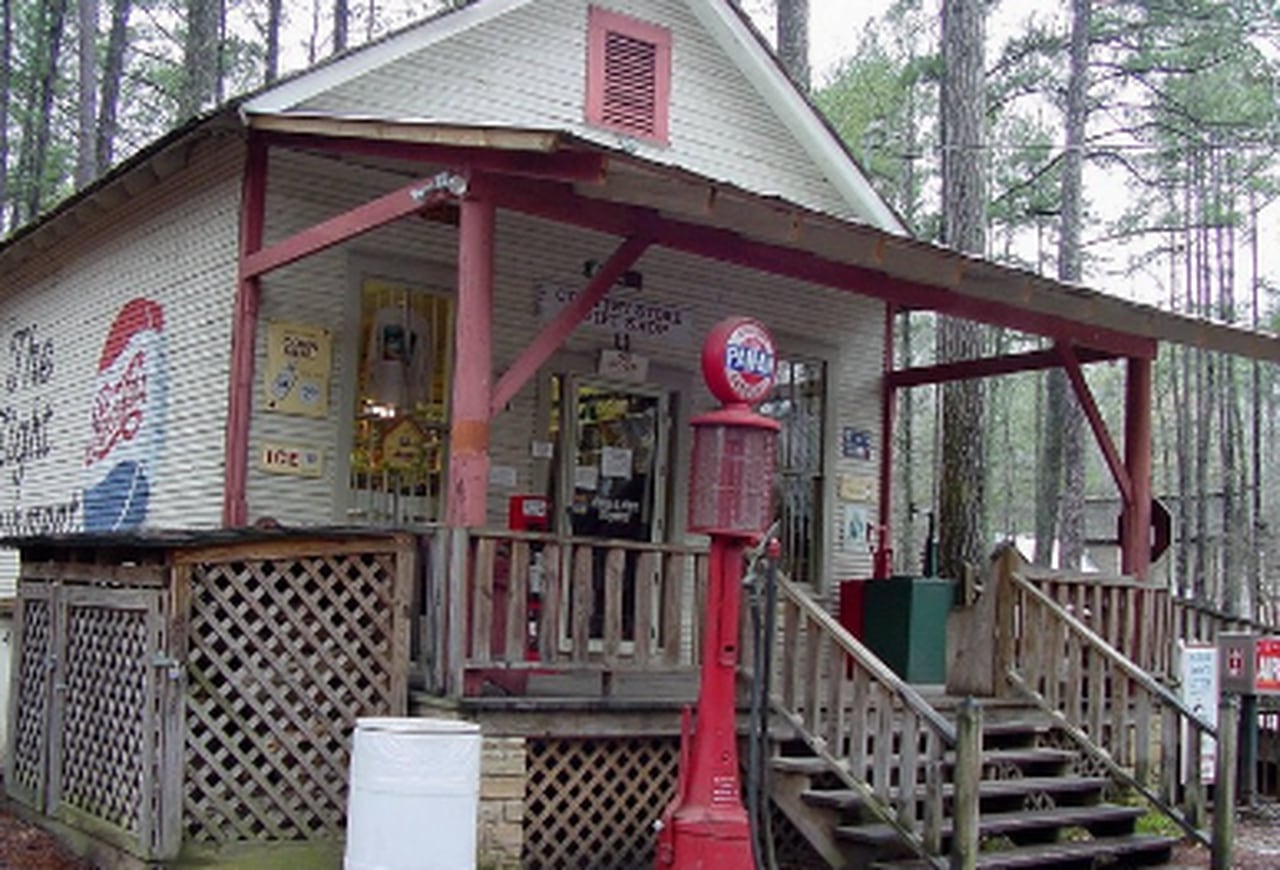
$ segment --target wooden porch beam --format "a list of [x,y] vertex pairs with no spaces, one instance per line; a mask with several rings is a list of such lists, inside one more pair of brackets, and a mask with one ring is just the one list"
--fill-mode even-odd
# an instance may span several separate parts
[[260,138],[251,133],[248,138],[240,207],[239,248],[240,273],[235,296],[232,330],[228,406],[225,434],[223,524],[225,528],[247,525],[247,481],[250,421],[253,395],[254,361],[260,290],[258,276],[245,273],[244,262],[262,248],[264,235],[267,173],[267,148]]
[[[890,384],[896,388],[905,388],[1054,368],[1063,365],[1059,352],[1055,348],[1024,353],[896,370],[887,375]],[[1075,351],[1077,359],[1082,365],[1119,358],[1117,354],[1086,348]]]
[[445,171],[418,181],[315,225],[271,246],[241,258],[240,279],[254,278],[407,216],[442,203],[455,200],[466,192],[469,183],[465,176],[450,171]]
[[454,166],[462,166],[472,170],[527,177],[591,183],[604,181],[606,160],[603,154],[581,151],[537,152],[364,138],[285,133],[271,133],[268,140],[272,146]]
[[622,276],[639,258],[650,245],[649,238],[633,236],[622,243],[591,279],[586,286],[526,348],[500,379],[494,389],[490,405],[490,420],[494,418],[533,376]]
[[1055,348],[1093,432],[1098,445],[1117,485],[1126,509],[1133,503],[1133,483],[1109,433],[1086,380],[1075,350],[1065,343],[1060,343]]
[[870,268],[832,260],[810,252],[754,240],[733,231],[670,218],[653,209],[623,205],[576,195],[568,185],[526,179],[507,179],[495,193],[498,207],[624,237],[646,231],[657,245],[743,267],[847,291],[909,307],[927,309],[1043,336],[1128,357],[1155,358],[1155,340],[1081,322],[1057,315],[1023,309],[998,301],[963,295],[950,288],[896,278]]

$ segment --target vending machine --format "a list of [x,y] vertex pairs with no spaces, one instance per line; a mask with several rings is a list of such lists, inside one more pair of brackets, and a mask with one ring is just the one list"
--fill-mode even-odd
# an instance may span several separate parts
[[[543,544],[539,542],[531,542],[530,549],[527,583],[527,604],[526,661],[539,661],[539,627],[545,570]],[[523,494],[511,496],[509,500],[508,523],[510,530],[524,532],[549,532],[551,527],[550,498],[541,495]]]

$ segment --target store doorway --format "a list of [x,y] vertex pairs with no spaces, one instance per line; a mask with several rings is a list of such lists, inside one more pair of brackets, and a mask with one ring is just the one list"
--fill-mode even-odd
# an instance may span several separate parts
[[[559,427],[557,493],[559,532],[577,538],[622,541],[657,542],[666,539],[668,519],[667,484],[668,469],[669,395],[659,387],[615,382],[591,376],[569,375],[558,377],[554,395]],[[626,550],[623,580],[622,640],[635,641],[636,577],[639,550]],[[603,638],[605,565],[608,549],[604,545],[593,550],[593,604],[589,618],[589,638]],[[575,611],[571,583],[565,591],[571,613]],[[656,590],[645,589],[641,594],[656,594]]]

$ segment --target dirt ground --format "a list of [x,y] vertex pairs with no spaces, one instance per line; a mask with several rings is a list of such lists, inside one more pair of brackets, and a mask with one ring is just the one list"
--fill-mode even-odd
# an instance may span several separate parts
[[[0,870],[93,870],[90,864],[75,857],[54,838],[37,827],[26,823],[0,807]],[[1265,802],[1239,812],[1233,867],[1239,870],[1277,870],[1280,866],[1280,803]],[[1183,845],[1176,850],[1170,866],[1176,870],[1190,870],[1210,867],[1209,852],[1200,846]]]
[[[1242,809],[1237,813],[1237,830],[1232,866],[1238,870],[1277,870],[1280,866],[1280,804],[1269,798],[1259,801],[1254,807]],[[1210,868],[1210,853],[1202,847],[1182,846],[1175,853],[1172,866],[1176,868]]]
[[90,870],[89,864],[76,858],[54,838],[39,828],[24,822],[0,807],[0,868],[11,868],[15,870]]

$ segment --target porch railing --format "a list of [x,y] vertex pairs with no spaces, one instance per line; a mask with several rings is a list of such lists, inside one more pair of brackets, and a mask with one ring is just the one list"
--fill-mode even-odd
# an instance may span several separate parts
[[674,544],[580,538],[502,530],[468,530],[442,533],[447,544],[434,564],[449,577],[448,624],[466,628],[448,633],[453,648],[443,653],[451,665],[453,686],[463,690],[468,673],[502,671],[593,670],[601,672],[690,669],[698,665],[698,618],[706,588],[707,554],[704,548]]
[[[1001,586],[1000,622],[1006,639],[1001,657],[1007,678],[1016,689],[1039,704],[1076,743],[1111,776],[1135,789],[1197,839],[1209,843],[1200,829],[1205,819],[1205,791],[1202,780],[1202,749],[1205,738],[1217,738],[1213,724],[1189,708],[1144,669],[1042,588],[1043,580],[1032,580],[1024,569],[1013,568],[1003,559],[997,581]],[[1113,629],[1113,635],[1134,642],[1133,622],[1140,599],[1121,596],[1121,606],[1084,602],[1084,616]]]
[[1189,642],[1214,643],[1222,632],[1241,632],[1261,634],[1275,634],[1278,630],[1276,621],[1256,620],[1224,613],[1205,604],[1185,599],[1174,599],[1172,603],[1172,619],[1176,638]]
[[921,856],[938,856],[942,839],[944,754],[956,745],[956,729],[915,690],[884,665],[798,585],[779,576],[780,629],[775,636],[775,711],[788,720],[809,746],[886,823],[892,826]]
[[1043,594],[1092,631],[1114,649],[1123,650],[1132,661],[1149,672],[1163,677],[1175,673],[1174,646],[1178,635],[1174,633],[1170,594],[1165,586],[1137,580],[1131,577],[1094,574],[1072,575],[1048,571],[1025,565],[1019,570],[1019,576],[1036,586]]

